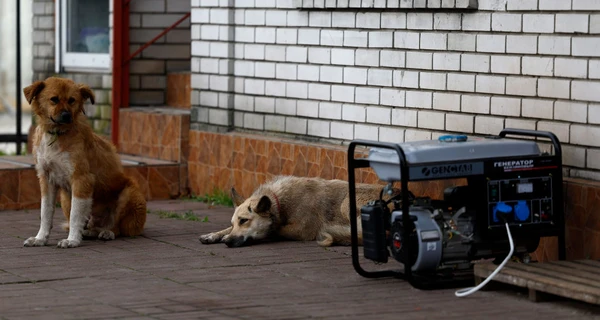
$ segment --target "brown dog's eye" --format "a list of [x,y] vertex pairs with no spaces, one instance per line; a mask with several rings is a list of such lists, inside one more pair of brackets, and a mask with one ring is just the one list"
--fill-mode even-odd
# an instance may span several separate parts
[[68,100],[68,104],[73,104],[75,101],[76,100],[72,97],[71,96]]
[[49,100],[55,104],[59,103],[59,101],[58,97],[53,97]]
[[248,219],[242,218],[239,220],[239,224],[242,225],[248,221]]

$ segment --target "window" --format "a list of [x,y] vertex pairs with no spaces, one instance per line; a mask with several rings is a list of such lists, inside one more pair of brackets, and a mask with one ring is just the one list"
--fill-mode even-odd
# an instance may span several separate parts
[[110,46],[109,31],[109,0],[88,0],[84,1],[76,0],[56,0],[57,12],[61,13],[57,21],[57,29],[61,32],[56,32],[58,48],[56,65],[66,68],[93,69],[108,69],[110,66],[109,44]]

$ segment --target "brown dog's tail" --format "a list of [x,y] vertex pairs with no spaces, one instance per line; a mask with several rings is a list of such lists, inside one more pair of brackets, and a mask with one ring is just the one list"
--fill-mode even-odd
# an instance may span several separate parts
[[146,202],[145,198],[134,181],[130,180],[126,188],[122,191],[121,196],[128,200],[127,201],[120,214],[121,218],[119,222],[119,233],[123,236],[134,236],[141,235],[145,225],[147,213],[146,206]]

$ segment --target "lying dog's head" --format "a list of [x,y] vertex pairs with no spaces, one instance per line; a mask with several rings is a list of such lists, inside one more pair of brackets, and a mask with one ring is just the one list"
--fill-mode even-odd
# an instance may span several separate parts
[[87,85],[79,84],[74,83],[72,80],[54,77],[50,77],[43,81],[37,81],[22,90],[27,100],[31,105],[41,124],[51,127],[57,130],[65,130],[80,114],[84,113],[84,103],[88,98],[93,105],[95,98],[93,92]]
[[221,240],[229,247],[239,247],[250,243],[250,242],[267,238],[271,233],[273,224],[272,203],[270,198],[266,195],[252,196],[246,199],[239,195],[233,187],[230,194],[236,207],[231,221],[232,227],[232,231]]

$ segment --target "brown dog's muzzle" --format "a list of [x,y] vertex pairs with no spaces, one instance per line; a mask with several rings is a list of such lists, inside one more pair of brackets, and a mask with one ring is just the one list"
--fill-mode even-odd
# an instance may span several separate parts
[[59,117],[53,118],[51,115],[50,118],[54,123],[59,124],[69,124],[73,122],[73,117],[71,112],[69,111],[63,111],[57,116]]
[[61,123],[65,124],[69,124],[72,123],[73,120],[72,113],[68,111],[62,111],[59,116],[58,122]]

